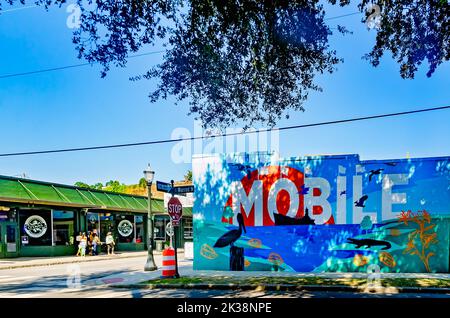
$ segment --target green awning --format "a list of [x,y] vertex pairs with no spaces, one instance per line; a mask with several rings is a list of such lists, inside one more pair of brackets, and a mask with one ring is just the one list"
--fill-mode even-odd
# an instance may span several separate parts
[[[147,213],[147,197],[134,195],[122,194],[98,190],[93,190],[66,185],[4,176],[0,176],[0,202],[11,204],[17,203],[22,204],[31,204],[80,208],[143,213]],[[155,213],[167,213],[162,199],[152,199],[152,211]],[[192,208],[183,208],[184,216],[192,216]]]

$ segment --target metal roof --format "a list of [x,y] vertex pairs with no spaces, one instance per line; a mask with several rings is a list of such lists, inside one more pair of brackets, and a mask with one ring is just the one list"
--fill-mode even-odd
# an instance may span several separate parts
[[[144,196],[131,195],[106,191],[89,189],[73,186],[27,179],[4,176],[0,176],[0,202],[11,204],[17,203],[21,204],[34,205],[55,206],[79,208],[140,213],[147,213],[148,198]],[[151,199],[152,211],[158,214],[167,213],[164,205],[164,201],[160,199]],[[183,216],[192,216],[192,208],[183,208]]]

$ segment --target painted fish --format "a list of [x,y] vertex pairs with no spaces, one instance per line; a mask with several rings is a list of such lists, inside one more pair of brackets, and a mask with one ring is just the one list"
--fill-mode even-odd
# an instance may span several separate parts
[[247,242],[249,246],[253,247],[254,248],[261,248],[262,244],[261,240],[256,238],[252,238],[254,239],[251,239]]
[[280,265],[284,263],[284,261],[281,256],[277,253],[273,252],[271,252],[268,257],[268,261],[273,264],[276,265]]
[[205,243],[206,244],[203,244],[200,251],[200,255],[203,256],[203,257],[211,260],[217,258],[218,256],[218,255],[214,249],[214,248]]
[[366,265],[368,263],[369,259],[367,256],[360,254],[356,254],[353,259],[353,262],[354,266],[358,267]]
[[398,229],[391,229],[388,233],[390,234],[388,235],[394,236],[398,236],[402,234],[400,230]]
[[396,263],[394,258],[391,253],[385,252],[380,252],[379,254],[379,258],[380,262],[389,267],[391,267],[391,268],[396,266]]

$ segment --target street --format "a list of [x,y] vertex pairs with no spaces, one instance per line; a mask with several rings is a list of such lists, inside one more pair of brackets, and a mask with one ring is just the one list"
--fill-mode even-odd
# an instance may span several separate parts
[[[406,293],[385,295],[341,292],[307,291],[262,291],[252,290],[248,291],[226,290],[163,289],[135,289],[113,288],[108,285],[120,283],[135,283],[160,276],[161,272],[143,272],[146,256],[137,256],[139,257],[110,259],[91,262],[84,262],[73,264],[62,264],[0,270],[0,298],[40,298],[44,297],[57,298],[165,298],[204,298],[208,297],[243,298],[264,298],[268,297],[299,298],[379,298],[383,297],[396,298],[448,298],[450,295],[430,293],[410,294]],[[192,263],[180,257],[180,272],[191,271]],[[71,279],[74,269],[79,269],[80,275],[79,286],[71,286],[75,281]],[[160,255],[155,255],[156,264],[160,267],[162,259]]]

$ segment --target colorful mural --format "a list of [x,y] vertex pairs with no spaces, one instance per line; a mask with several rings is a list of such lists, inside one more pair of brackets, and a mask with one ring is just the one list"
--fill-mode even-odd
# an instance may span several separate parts
[[449,272],[450,196],[450,157],[361,161],[357,155],[322,156],[281,159],[269,154],[255,153],[193,157],[193,178],[195,189],[194,216],[194,269],[229,270],[247,270],[316,272],[325,271],[367,271],[368,266],[377,264],[382,272]]

